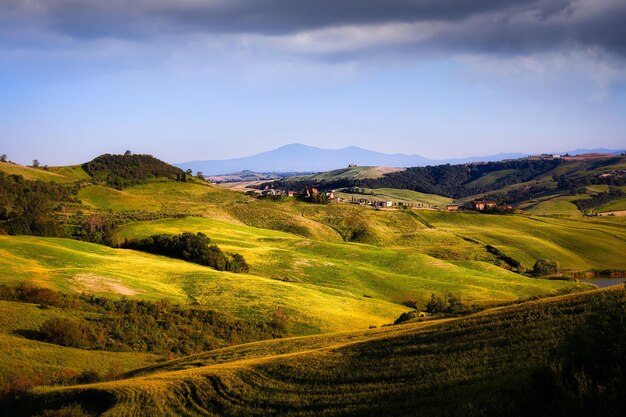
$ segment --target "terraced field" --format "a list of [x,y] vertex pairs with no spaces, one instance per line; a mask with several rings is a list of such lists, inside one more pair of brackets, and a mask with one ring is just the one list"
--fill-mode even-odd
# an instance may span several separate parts
[[409,324],[374,330],[262,342],[223,349],[137,370],[128,374],[126,379],[84,386],[39,388],[29,400],[14,407],[15,415],[26,415],[35,406],[45,403],[47,408],[54,409],[66,404],[77,403],[106,417],[119,416],[181,415],[189,416],[282,415],[315,416],[336,415],[397,416],[421,414],[426,416],[467,415],[478,409],[484,415],[499,415],[533,409],[538,393],[533,393],[536,371],[544,367],[554,349],[560,345],[572,327],[578,325],[609,302],[624,303],[624,289],[618,288],[527,303],[462,318],[434,322]]

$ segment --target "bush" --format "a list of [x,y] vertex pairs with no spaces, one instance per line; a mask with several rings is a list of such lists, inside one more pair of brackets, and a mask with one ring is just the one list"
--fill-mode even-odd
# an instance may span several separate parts
[[448,307],[447,300],[443,297],[437,294],[432,294],[430,299],[426,306],[426,311],[430,313],[440,313],[445,311]]
[[75,320],[64,318],[52,318],[43,323],[40,329],[44,341],[69,347],[76,347],[81,348],[86,347],[88,342],[85,334],[85,330],[81,324]]
[[559,270],[559,266],[558,262],[546,259],[540,259],[535,262],[533,269],[533,275],[539,276],[556,275]]
[[405,312],[400,315],[394,322],[394,325],[402,323],[418,317],[418,312],[414,311],[408,311],[410,312]]

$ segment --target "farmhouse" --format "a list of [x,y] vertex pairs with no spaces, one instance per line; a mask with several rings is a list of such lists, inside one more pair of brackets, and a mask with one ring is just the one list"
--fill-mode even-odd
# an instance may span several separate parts
[[446,210],[451,211],[455,211],[459,210],[459,205],[453,204],[446,206]]
[[471,204],[472,209],[480,211],[484,211],[484,210],[493,208],[498,204],[494,201],[484,200],[476,200],[478,201],[473,201]]

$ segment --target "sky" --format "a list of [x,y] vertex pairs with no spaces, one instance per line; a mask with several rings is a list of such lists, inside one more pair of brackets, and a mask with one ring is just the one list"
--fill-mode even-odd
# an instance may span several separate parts
[[7,153],[11,161],[26,164],[37,158],[42,164],[59,165],[83,163],[102,153],[149,153],[169,162],[249,156],[292,142],[327,148],[356,146],[387,153],[409,153],[439,159],[495,154],[501,152],[539,153],[584,148],[626,148],[626,0],[0,0],[0,153]]

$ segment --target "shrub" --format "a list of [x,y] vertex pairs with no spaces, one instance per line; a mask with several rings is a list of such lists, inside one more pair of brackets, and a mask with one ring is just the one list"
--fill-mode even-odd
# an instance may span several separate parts
[[43,323],[40,329],[44,341],[70,347],[86,347],[87,343],[86,337],[80,323],[74,320],[65,318],[52,318]]
[[405,312],[400,315],[394,322],[394,324],[399,324],[408,321],[417,317],[418,317],[418,312],[414,311],[408,311],[410,312]]
[[554,261],[546,259],[540,259],[535,262],[533,269],[533,274],[537,276],[542,276],[553,275],[557,274],[559,269],[559,265],[557,261]]
[[426,306],[426,310],[430,313],[439,313],[443,312],[448,308],[448,304],[445,298],[437,294],[432,294],[430,299]]

